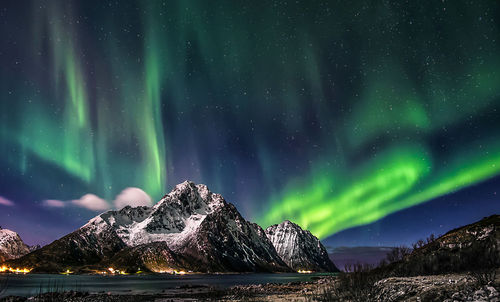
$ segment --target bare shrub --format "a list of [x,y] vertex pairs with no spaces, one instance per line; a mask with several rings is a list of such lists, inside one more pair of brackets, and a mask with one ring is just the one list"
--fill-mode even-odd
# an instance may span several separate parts
[[495,268],[492,268],[488,269],[472,271],[470,274],[476,281],[477,284],[481,286],[490,285],[494,283],[495,281],[497,272]]
[[333,287],[319,294],[311,296],[308,300],[313,301],[351,301],[355,302],[360,301],[369,301],[374,300],[377,289],[375,286],[375,282],[379,280],[379,276],[373,273],[373,266],[365,264],[350,264],[345,266],[345,272],[339,273],[338,277]]
[[396,247],[391,250],[386,256],[386,262],[391,263],[403,260],[405,257],[411,253],[412,249],[406,246],[402,245],[403,246]]

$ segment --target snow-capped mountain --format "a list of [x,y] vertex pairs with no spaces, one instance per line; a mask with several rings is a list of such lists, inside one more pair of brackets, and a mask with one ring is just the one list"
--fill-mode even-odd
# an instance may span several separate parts
[[[154,271],[163,271],[177,267],[182,267],[187,270],[208,272],[225,271],[289,271],[286,265],[277,254],[274,248],[262,229],[257,225],[246,221],[232,204],[226,202],[221,195],[210,192],[205,185],[197,185],[187,181],[178,185],[158,203],[149,210],[139,213],[132,213],[125,219],[121,216],[103,214],[100,219],[89,222],[90,225],[111,225],[119,236],[131,249],[119,253],[111,261],[119,268],[119,263],[123,263],[121,257],[130,258],[129,253],[136,254],[141,261],[138,265]],[[156,253],[166,255],[161,260],[156,257],[147,257]]]
[[157,204],[150,208],[146,207],[126,207],[118,211],[109,211],[100,215],[89,221],[82,229],[90,233],[98,234],[112,228],[124,243],[130,247],[142,244],[160,241],[166,242],[172,248],[182,244],[198,228],[207,215],[212,213],[227,204],[221,195],[210,192],[205,185],[196,185],[188,180],[176,186],[169,194],[163,197]]
[[57,240],[18,259],[10,260],[5,263],[13,267],[33,268],[32,272],[38,272],[59,273],[70,268],[96,264],[107,258],[111,257],[119,251],[126,247],[122,240],[119,238],[111,227],[98,233],[93,233],[83,227]]
[[270,239],[279,255],[289,267],[295,270],[327,271],[330,272],[338,271],[337,267],[333,264],[329,258],[327,251],[318,238],[308,231],[303,229],[295,223],[286,220],[280,224],[270,226],[265,230],[266,236]]
[[29,252],[32,252],[37,250],[41,248],[41,245],[37,244],[35,245],[29,246]]
[[6,261],[6,260],[18,258],[30,252],[29,246],[25,244],[17,233],[13,231],[6,229],[0,229],[0,262]]
[[[16,263],[23,266],[35,267],[35,271],[61,271],[69,267],[98,264],[102,263],[146,268],[152,271],[166,271],[175,266],[186,270],[218,272],[229,271],[286,271],[290,270],[276,252],[271,242],[259,226],[245,220],[232,204],[226,202],[221,195],[210,192],[205,185],[197,185],[187,181],[178,185],[168,194],[152,207],[126,207],[117,211],[109,211],[99,215],[78,230],[20,259]],[[123,259],[135,259],[136,261],[127,261]],[[155,254],[166,257],[160,259]]]

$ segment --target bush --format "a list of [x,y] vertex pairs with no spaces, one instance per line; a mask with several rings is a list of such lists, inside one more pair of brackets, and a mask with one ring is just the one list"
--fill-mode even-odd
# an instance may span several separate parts
[[480,286],[490,285],[494,283],[496,278],[497,271],[493,268],[489,268],[491,269],[486,269],[473,271],[469,274],[476,280],[476,283]]
[[375,283],[382,278],[373,271],[373,266],[359,263],[354,265],[350,264],[345,266],[345,271],[339,273],[338,277],[333,285],[331,289],[326,289],[321,293],[307,298],[308,301],[349,301],[358,302],[373,301],[377,292]]
[[386,256],[386,261],[389,263],[391,263],[403,260],[407,255],[411,254],[412,249],[403,245],[402,246],[396,247],[391,250]]

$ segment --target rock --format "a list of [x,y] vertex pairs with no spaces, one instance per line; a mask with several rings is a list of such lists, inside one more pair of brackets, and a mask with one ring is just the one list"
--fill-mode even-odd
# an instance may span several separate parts
[[268,227],[265,232],[279,255],[289,267],[296,271],[302,270],[311,271],[317,271],[338,272],[337,268],[331,261],[325,248],[319,240],[313,234],[306,230],[304,230],[298,225],[292,222],[286,220],[279,224]]
[[485,289],[488,293],[488,298],[491,299],[499,296],[499,294],[497,290],[492,286],[486,286]]
[[456,300],[461,301],[465,300],[464,299],[464,295],[462,293],[458,292],[457,292],[453,294],[451,298],[456,301]]
[[0,229],[0,263],[7,260],[11,259],[15,259],[25,255],[29,253],[30,251],[29,247],[23,241],[17,233],[13,231],[6,229]]
[[475,291],[473,295],[473,299],[476,301],[486,301],[487,299],[487,295],[485,291],[481,289],[476,291]]

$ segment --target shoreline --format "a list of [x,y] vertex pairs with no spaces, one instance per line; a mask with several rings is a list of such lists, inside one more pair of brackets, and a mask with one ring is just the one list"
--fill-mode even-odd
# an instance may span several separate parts
[[[181,275],[159,274],[123,275],[95,275],[87,274],[83,275],[37,274],[11,274],[3,276],[11,276],[16,279],[10,279],[12,290],[3,293],[18,296],[15,301],[23,301],[27,298],[42,293],[49,296],[60,296],[61,302],[65,296],[69,296],[77,301],[101,301],[103,296],[108,300],[113,301],[111,296],[121,297],[132,301],[140,299],[163,298],[194,298],[198,299],[208,296],[215,296],[219,299],[235,291],[245,295],[262,287],[273,288],[273,291],[290,290],[290,284],[294,285],[315,284],[321,279],[330,278],[336,278],[336,273],[314,273],[310,274],[288,273],[235,273],[213,274],[193,274]],[[18,289],[23,287],[24,282],[30,282],[29,277],[37,277],[31,281],[40,285],[41,291],[22,294]],[[88,287],[84,284],[95,282],[101,286],[92,286]],[[115,284],[120,284],[122,281],[129,285],[131,289]],[[111,282],[108,288],[104,285]],[[10,300],[0,299],[0,301],[12,301]],[[35,291],[39,286],[34,285]],[[72,284],[78,284],[75,288]],[[273,276],[279,277],[274,280]],[[56,292],[50,295],[49,292]],[[160,285],[155,288],[156,284]]]
[[31,273],[0,273],[0,276],[24,276],[37,275],[72,276],[107,276],[111,277],[116,276],[194,276],[198,275],[203,276],[231,275],[287,275],[285,274],[294,275],[301,275],[305,276],[312,275],[313,277],[318,275],[333,276],[338,274],[340,272],[313,272],[309,273],[289,272],[228,272],[214,273],[192,272],[188,272],[180,274],[172,273],[157,273],[153,272],[131,273],[115,274],[107,273],[109,274],[89,273],[62,273],[40,272],[35,272]]
[[[227,288],[205,285],[182,285],[175,288],[162,290],[158,293],[125,293],[116,294],[103,292],[93,293],[73,291],[46,293],[31,297],[18,297],[13,296],[0,298],[0,302],[49,301],[88,302],[104,301],[109,302],[127,302],[150,301],[157,302],[176,301],[180,302],[195,301],[289,301],[327,301],[342,298],[342,293],[353,289],[339,288],[338,278],[333,276],[327,277],[317,277],[310,281],[301,281],[232,286]],[[367,297],[364,301],[423,301],[427,299],[443,301],[469,301],[470,299],[494,302],[500,301],[500,275],[486,283],[482,283],[472,275],[467,273],[408,277],[391,277],[378,280],[372,285]]]
[[106,293],[102,292],[96,293],[80,292],[76,291],[56,292],[51,292],[29,297],[15,296],[1,297],[0,302],[48,301],[96,302],[99,301],[116,302],[161,301],[175,301],[179,302],[196,301],[208,301],[212,300],[225,301],[290,301],[291,298],[297,298],[314,293],[320,289],[321,284],[328,284],[330,281],[320,279],[324,281],[317,280],[302,282],[298,281],[285,283],[271,283],[251,285],[242,285],[229,287],[224,289],[205,285],[192,285],[179,286],[173,289],[165,290],[159,293]]

